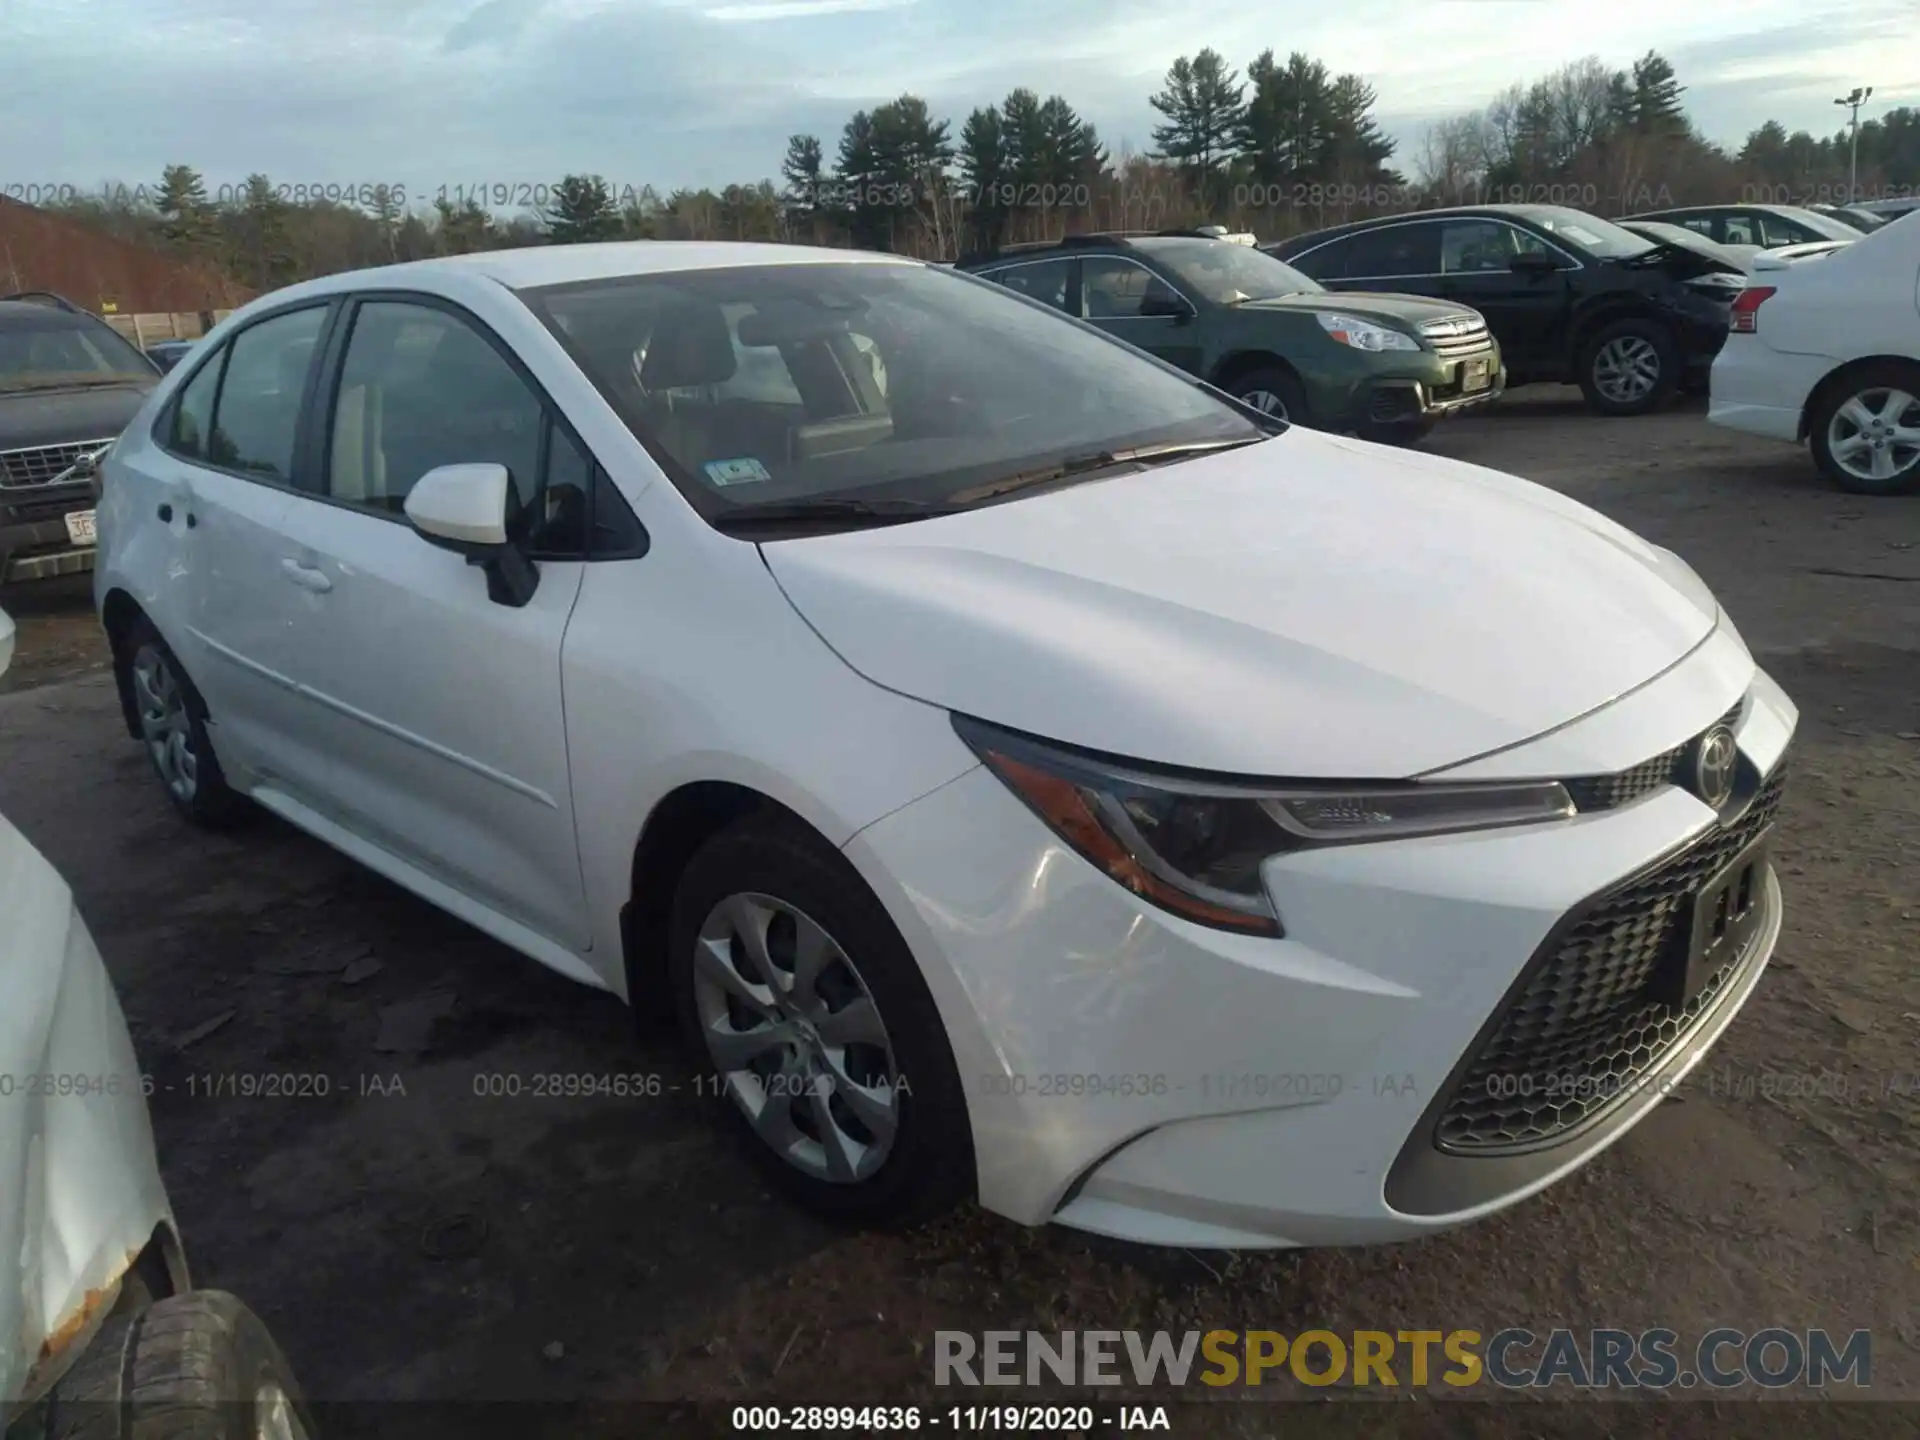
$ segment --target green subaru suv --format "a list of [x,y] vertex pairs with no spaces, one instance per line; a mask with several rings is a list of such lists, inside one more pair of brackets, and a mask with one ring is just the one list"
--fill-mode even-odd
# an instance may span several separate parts
[[1193,231],[1149,234],[1085,234],[1042,245],[1017,246],[960,260],[956,268],[1005,285],[1178,366],[1261,411],[1321,429],[1356,432],[1366,438],[1408,444],[1426,434],[1440,417],[1491,402],[1505,387],[1502,354],[1479,313],[1462,305],[1413,295],[1330,292],[1294,268],[1246,244]]

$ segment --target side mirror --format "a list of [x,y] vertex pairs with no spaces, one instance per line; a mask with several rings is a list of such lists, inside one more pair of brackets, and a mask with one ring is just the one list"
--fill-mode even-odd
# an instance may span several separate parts
[[1509,261],[1509,269],[1514,273],[1530,275],[1543,275],[1558,270],[1560,264],[1553,256],[1537,251],[1525,251],[1514,254]]
[[1192,318],[1195,311],[1181,296],[1166,292],[1149,291],[1143,299],[1139,313],[1142,317],[1184,319]]
[[528,604],[537,588],[540,573],[509,535],[517,499],[507,467],[491,463],[443,465],[425,473],[409,492],[403,508],[415,531],[430,543],[466,557],[468,563],[485,569],[490,600],[517,608]]

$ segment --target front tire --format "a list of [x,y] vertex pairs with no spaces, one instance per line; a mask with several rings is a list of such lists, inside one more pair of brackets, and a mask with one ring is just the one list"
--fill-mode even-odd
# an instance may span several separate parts
[[162,1300],[135,1314],[114,1317],[54,1393],[47,1415],[47,1440],[314,1440],[318,1432],[287,1361],[262,1322],[238,1297],[220,1291],[196,1291]]
[[955,1206],[974,1189],[973,1149],[964,1093],[943,1025],[913,956],[883,907],[846,859],[795,821],[751,816],[711,839],[688,864],[677,887],[670,927],[669,977],[682,1030],[703,1071],[700,1092],[721,1108],[771,1182],[797,1203],[833,1220],[879,1226],[913,1225]]
[[1264,414],[1296,424],[1311,425],[1312,420],[1303,385],[1291,371],[1278,367],[1263,367],[1239,376],[1227,389],[1241,402]]
[[208,736],[206,707],[176,657],[150,622],[143,617],[134,624],[123,645],[141,740],[155,772],[174,807],[192,823],[210,830],[230,829],[251,817],[251,803],[229,786]]
[[1599,327],[1582,345],[1577,368],[1578,381],[1589,408],[1600,414],[1614,416],[1642,415],[1663,407],[1670,401],[1681,382],[1679,348],[1672,331],[1660,322],[1642,318],[1626,318]]
[[1875,496],[1906,495],[1920,490],[1920,366],[1890,360],[1864,366],[1821,398],[1809,418],[1810,440],[1816,464],[1831,483],[1847,493]]

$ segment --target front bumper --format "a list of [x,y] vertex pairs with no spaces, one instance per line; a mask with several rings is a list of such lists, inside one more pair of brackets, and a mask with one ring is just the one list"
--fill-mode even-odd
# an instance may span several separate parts
[[[1458,354],[1389,352],[1367,356],[1364,366],[1333,369],[1318,378],[1317,392],[1308,396],[1317,421],[1323,428],[1365,432],[1374,428],[1425,424],[1494,402],[1506,389],[1507,370],[1497,344]],[[1467,389],[1467,368],[1477,363],[1484,366],[1488,382],[1479,389]]]
[[[1565,915],[1714,829],[1716,815],[1681,788],[1658,789],[1627,805],[1548,826],[1296,853],[1269,861],[1265,878],[1288,933],[1277,942],[1211,931],[1142,904],[1059,843],[991,773],[978,769],[855,836],[846,851],[883,897],[917,955],[944,1018],[968,1095],[983,1204],[1023,1223],[1057,1222],[1137,1242],[1232,1248],[1344,1244],[1408,1238],[1488,1215],[1554,1182],[1621,1136],[1659,1097],[1655,1083],[1625,1094],[1570,1138],[1516,1159],[1447,1156],[1434,1172],[1435,1122],[1487,1029]],[[1650,1080],[1669,1085],[1731,1020],[1762,972],[1778,929],[1779,892],[1769,873],[1762,902],[1771,910],[1734,980],[1652,1066]],[[1756,774],[1775,770],[1796,720],[1791,702],[1756,671],[1738,740]],[[1674,740],[1705,728],[1727,704],[1723,693],[1698,714],[1673,715]]]
[[0,487],[0,584],[36,580],[92,571],[97,550],[93,544],[75,544],[67,527],[66,516],[94,510],[98,498],[91,482],[84,481],[70,484]]
[[1490,403],[1503,393],[1508,379],[1503,365],[1492,373],[1490,383],[1479,390],[1466,391],[1457,377],[1438,387],[1422,380],[1381,379],[1371,386],[1366,399],[1366,419],[1372,426],[1428,422]]

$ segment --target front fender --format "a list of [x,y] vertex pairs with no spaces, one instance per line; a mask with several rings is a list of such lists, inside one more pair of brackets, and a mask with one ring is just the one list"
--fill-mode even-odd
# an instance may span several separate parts
[[118,1297],[124,1277],[161,1236],[162,1258],[174,1279],[184,1281],[172,1214],[157,1165],[143,1082],[124,1017],[106,969],[62,879],[8,822],[0,822],[0,981],[0,1202],[0,1382],[0,1403],[28,1402],[47,1391],[82,1352]]

